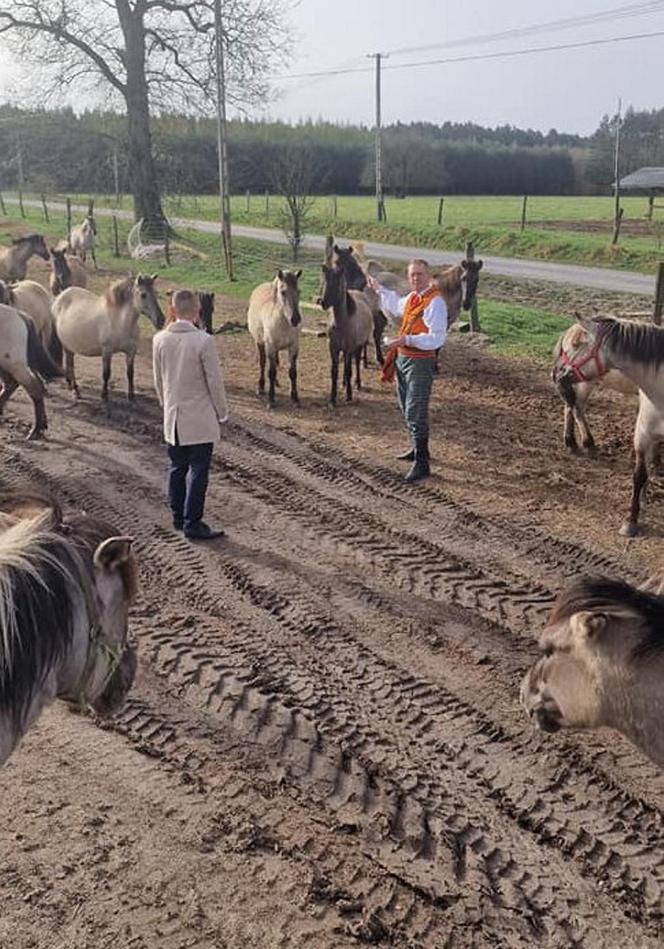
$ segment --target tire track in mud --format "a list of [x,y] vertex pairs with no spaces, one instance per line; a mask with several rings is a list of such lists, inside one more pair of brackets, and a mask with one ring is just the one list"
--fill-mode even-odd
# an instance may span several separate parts
[[[463,706],[454,695],[441,695],[441,688],[409,677],[395,689],[395,670],[387,669],[364,651],[357,655],[359,644],[319,617],[308,615],[302,606],[290,603],[270,590],[255,584],[238,565],[215,560],[212,578],[205,558],[190,545],[164,530],[148,556],[154,561],[164,557],[164,547],[178,545],[177,557],[165,559],[165,570],[174,572],[173,560],[181,564],[181,579],[191,587],[191,576],[195,577],[192,606],[205,606],[205,616],[218,614],[215,597],[209,593],[210,583],[214,591],[214,573],[222,566],[225,577],[233,583],[238,591],[292,632],[315,637],[318,648],[334,639],[335,647],[332,665],[343,669],[343,680],[335,677],[328,687],[327,704],[323,709],[317,699],[312,711],[314,725],[309,722],[309,746],[317,747],[320,734],[333,737],[338,746],[353,751],[353,761],[368,761],[369,775],[375,781],[380,773],[388,788],[382,797],[387,800],[402,793],[401,788],[415,780],[416,788],[424,787],[427,793],[410,793],[398,807],[394,805],[388,823],[393,837],[395,828],[407,827],[407,837],[396,837],[402,846],[415,840],[420,851],[437,850],[425,831],[428,822],[420,815],[430,813],[436,817],[441,805],[449,800],[443,784],[450,776],[447,769],[434,781],[424,769],[435,755],[445,755],[464,780],[460,784],[465,791],[472,782],[479,791],[473,821],[468,822],[469,801],[459,792],[444,816],[444,832],[459,834],[458,823],[463,813],[464,827],[460,845],[454,835],[453,853],[461,847],[466,863],[468,846],[485,860],[488,843],[483,827],[484,794],[498,802],[500,813],[530,832],[536,843],[561,847],[563,853],[583,863],[583,871],[614,887],[613,891],[625,912],[634,913],[638,918],[655,920],[659,911],[659,887],[653,880],[638,876],[615,848],[577,828],[570,833],[555,814],[536,812],[542,810],[541,800],[528,809],[514,799],[514,778],[499,769],[497,776],[478,767],[487,750],[481,746],[485,738],[492,743],[508,741],[504,733],[490,722],[477,722],[477,709]],[[407,721],[408,731],[402,733],[414,757],[414,745],[421,745],[419,767],[414,761],[404,776],[394,763],[404,752],[398,747],[392,750],[392,764],[379,755],[377,763],[371,753],[390,743],[386,737],[374,734],[368,725],[366,734],[357,728],[367,714],[365,710],[339,703],[351,682],[352,692],[365,690],[370,663],[374,665],[371,678],[376,681],[378,690],[388,693],[374,709],[376,719],[389,722],[389,734],[399,733],[399,722]],[[251,668],[261,668],[262,683],[270,670],[268,683],[273,686],[271,696],[289,684],[287,698],[298,708],[308,708],[303,696],[320,694],[325,675],[302,683],[302,671],[291,664],[286,680],[284,666],[265,645],[264,638],[246,630],[240,644],[246,657],[248,650],[247,635],[251,641]],[[536,866],[541,859],[537,849],[532,857],[536,871],[517,885],[519,906],[539,907],[535,918],[548,917],[536,899],[543,868]],[[204,643],[196,646],[210,652],[200,658],[207,667],[204,675],[197,669],[192,675],[196,686],[212,672],[217,681],[215,691],[219,688],[218,628],[209,627]],[[473,718],[465,731],[461,750],[440,738],[432,746],[422,739],[433,730],[454,737],[464,716]],[[239,712],[271,705],[261,691],[249,701],[243,688],[233,709],[234,725]],[[495,886],[511,873],[512,856],[506,861],[494,859]],[[179,658],[167,670],[171,677],[176,674],[182,661],[190,661],[192,645],[189,637],[182,647],[184,659]],[[85,491],[84,501],[88,508],[107,513],[108,500],[92,501]],[[639,886],[657,891],[649,900],[639,899]],[[340,661],[339,639],[352,655]],[[509,838],[498,842],[498,851],[509,853]],[[230,670],[238,665],[237,652],[226,659]],[[400,715],[391,720],[388,711],[395,703]],[[394,699],[399,690],[408,692],[408,701]],[[524,754],[521,740],[516,743],[516,755]],[[142,511],[131,511],[131,517],[140,521]],[[481,866],[474,870],[482,879],[485,867]],[[500,786],[505,781],[510,786],[507,795]],[[416,741],[412,730],[419,723]],[[119,516],[127,518],[129,512],[126,508]],[[557,923],[570,912],[568,906]],[[636,888],[630,884],[633,879],[639,880]],[[201,629],[201,617],[195,628]]]

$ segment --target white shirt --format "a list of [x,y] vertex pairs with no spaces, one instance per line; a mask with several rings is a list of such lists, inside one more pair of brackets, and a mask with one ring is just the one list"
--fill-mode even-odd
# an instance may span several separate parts
[[[428,329],[428,333],[405,335],[405,346],[425,350],[434,350],[439,348],[444,344],[447,333],[447,305],[441,296],[435,296],[425,309],[422,315],[423,320]],[[406,304],[412,293],[402,297],[395,291],[379,286],[377,291],[379,296],[381,308],[387,317],[393,324],[399,322],[403,316]]]

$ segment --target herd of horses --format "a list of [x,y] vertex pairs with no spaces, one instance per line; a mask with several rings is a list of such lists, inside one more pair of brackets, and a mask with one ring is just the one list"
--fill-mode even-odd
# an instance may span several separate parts
[[[128,637],[128,609],[136,590],[136,564],[130,540],[111,525],[80,515],[65,517],[54,499],[33,493],[0,493],[0,766],[44,708],[57,697],[107,715],[121,704],[136,675],[136,652]],[[547,734],[563,728],[616,728],[664,768],[664,709],[660,711],[664,663],[664,581],[661,577],[638,589],[624,582],[599,577],[581,579],[561,592],[541,639],[542,656],[527,673],[521,685],[521,702],[533,722]],[[24,386],[35,406],[35,419],[29,437],[37,437],[47,428],[44,382],[64,375],[75,396],[79,394],[73,365],[75,354],[102,357],[102,398],[107,401],[112,353],[126,354],[128,397],[134,398],[134,365],[141,313],[158,329],[166,322],[155,289],[156,276],[134,275],[112,283],[101,296],[89,291],[84,260],[95,234],[88,222],[79,235],[87,247],[49,248],[39,234],[19,239],[0,253],[0,412],[18,385]],[[631,537],[637,532],[641,497],[656,446],[664,436],[664,329],[610,317],[578,318],[557,343],[552,377],[565,405],[564,440],[569,449],[578,450],[574,425],[580,429],[582,446],[591,451],[595,445],[584,413],[589,394],[600,382],[639,396],[639,410],[634,434],[635,464],[630,512],[621,532]],[[349,248],[335,246],[323,266],[319,303],[328,313],[327,335],[330,358],[330,403],[336,404],[340,362],[347,401],[352,400],[353,376],[358,390],[370,342],[382,363],[382,335],[388,322],[367,277],[391,288],[407,290],[401,279]],[[247,321],[259,357],[258,391],[265,393],[267,371],[269,405],[274,405],[280,352],[288,351],[291,400],[298,404],[297,362],[302,325],[299,283],[301,271],[279,270],[274,279],[257,287],[250,297]],[[434,275],[453,324],[462,308],[472,307],[482,261],[463,261]],[[50,293],[26,276],[27,262],[33,254],[51,260]],[[200,294],[200,326],[211,333],[214,294]]]

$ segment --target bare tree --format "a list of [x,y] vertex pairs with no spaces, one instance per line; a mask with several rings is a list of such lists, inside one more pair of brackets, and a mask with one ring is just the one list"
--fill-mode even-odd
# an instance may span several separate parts
[[279,210],[279,223],[291,247],[294,261],[297,261],[300,246],[304,237],[308,219],[316,200],[312,193],[314,178],[314,159],[312,151],[304,146],[297,148],[290,148],[276,159],[272,171],[272,180],[275,191],[283,197],[283,203]]
[[[71,86],[74,90],[88,87],[91,79],[126,108],[127,120],[128,163],[136,220],[143,218],[154,227],[163,224],[161,196],[154,165],[150,125],[150,110],[208,111],[214,99],[214,0],[0,0],[0,35],[6,34],[12,49],[22,58],[39,64],[38,80],[35,84],[35,95],[43,102],[45,90]],[[266,99],[268,88],[264,76],[290,44],[284,17],[289,5],[277,0],[223,0],[224,39],[227,62],[227,100],[235,106]]]

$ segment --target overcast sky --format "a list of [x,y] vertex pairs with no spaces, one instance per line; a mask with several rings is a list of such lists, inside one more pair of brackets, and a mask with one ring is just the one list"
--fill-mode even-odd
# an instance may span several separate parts
[[[395,69],[389,67],[420,60],[473,55],[664,30],[664,2],[657,13],[553,31],[526,37],[392,55],[384,62],[382,108],[384,123],[422,119],[434,122],[471,120],[489,126],[504,123],[547,130],[552,127],[584,134],[594,130],[604,112],[614,113],[618,97],[638,108],[664,107],[664,36],[582,49],[541,53],[518,58]],[[372,67],[365,54],[436,44],[635,5],[638,0],[556,0],[556,4],[539,0],[388,0],[301,0],[291,19],[299,35],[296,58],[287,72],[306,72],[342,65]],[[371,72],[279,82],[283,95],[268,114],[295,121],[309,116],[373,124],[374,84]]]
[[[618,97],[638,108],[664,107],[663,77],[664,36],[601,46],[545,52],[508,59],[441,64],[408,69],[391,68],[420,60],[478,55],[664,30],[664,0],[658,4],[658,12],[491,42],[472,41],[473,37],[644,3],[637,0],[558,0],[555,4],[537,0],[361,0],[301,0],[289,15],[296,40],[294,57],[284,64],[284,74],[357,66],[370,71],[276,82],[282,96],[259,115],[293,121],[311,117],[373,125],[374,111],[373,63],[366,55],[377,51],[390,53],[383,70],[383,123],[420,119],[434,122],[470,120],[488,126],[504,123],[544,130],[551,128],[582,133],[593,132],[603,114],[615,112]],[[7,101],[16,67],[0,61],[0,99]],[[468,44],[397,53],[403,49],[470,39]]]

